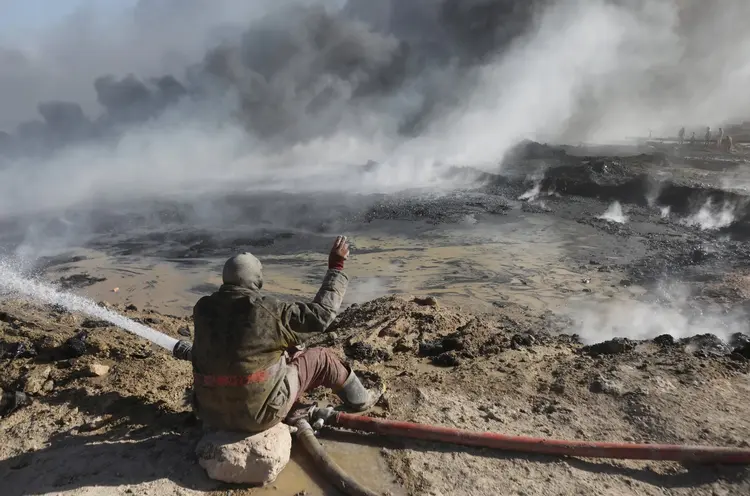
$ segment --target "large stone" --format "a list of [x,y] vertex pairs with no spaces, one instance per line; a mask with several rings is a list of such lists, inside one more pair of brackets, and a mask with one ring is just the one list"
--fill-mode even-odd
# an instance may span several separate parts
[[88,376],[95,377],[102,377],[108,374],[110,370],[110,366],[105,365],[96,363],[92,363],[87,367],[86,371]]
[[255,485],[264,485],[273,482],[289,461],[292,441],[288,426],[281,423],[268,430],[248,437],[246,433],[238,433],[221,431],[207,432],[199,442],[196,448],[199,463],[206,471],[209,477],[215,480],[231,483]]

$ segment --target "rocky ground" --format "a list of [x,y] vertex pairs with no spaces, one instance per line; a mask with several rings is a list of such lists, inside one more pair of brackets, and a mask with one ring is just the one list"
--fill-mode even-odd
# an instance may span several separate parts
[[[344,354],[365,369],[381,375],[391,387],[383,413],[386,417],[484,431],[572,439],[747,446],[748,423],[745,396],[750,390],[747,336],[738,335],[730,347],[707,335],[676,342],[667,335],[645,342],[617,340],[591,346],[581,346],[575,337],[557,333],[557,323],[511,305],[491,315],[463,315],[442,307],[429,299],[393,297],[374,301],[345,313],[338,324],[337,340]],[[535,457],[391,439],[385,455],[410,494],[744,494],[750,489],[749,473],[743,469],[711,467],[685,467],[671,463],[632,463]]]
[[[486,315],[460,313],[429,297],[391,296],[349,308],[316,344],[333,346],[371,380],[385,380],[389,392],[373,414],[390,418],[512,434],[576,439],[748,446],[746,436],[750,429],[750,347],[746,336],[737,335],[730,345],[708,335],[677,341],[667,336],[644,342],[619,340],[595,346],[581,346],[576,337],[559,333],[561,322],[511,305]],[[183,400],[189,384],[189,366],[119,330],[52,308],[38,308],[22,302],[4,302],[0,315],[1,385],[4,392],[25,391],[32,404],[6,404],[0,424],[4,441],[0,447],[0,470],[5,494],[223,494],[242,491],[214,484],[195,468],[193,449],[201,430]],[[534,456],[324,431],[323,440],[345,436],[349,442],[382,447],[389,465],[406,494],[748,494],[750,475],[743,467],[685,466],[664,462],[618,462]],[[117,308],[125,314],[176,337],[189,334],[191,320],[130,308]],[[316,391],[310,399],[336,402],[323,391]]]
[[[746,316],[750,279],[747,263],[748,175],[744,156],[689,149],[590,157],[583,150],[528,144],[519,147],[502,176],[457,168],[451,175],[472,178],[473,187],[445,195],[393,196],[318,207],[331,218],[298,215],[304,205],[271,204],[277,211],[294,210],[295,225],[237,237],[235,232],[191,229],[112,231],[110,222],[88,235],[85,248],[102,250],[118,262],[106,273],[87,257],[41,258],[38,268],[62,287],[104,297],[117,311],[170,335],[189,339],[192,325],[185,308],[216,285],[216,258],[240,246],[250,246],[271,269],[268,288],[279,295],[311,294],[320,274],[300,271],[318,259],[301,254],[301,245],[323,252],[332,232],[393,223],[417,241],[395,243],[371,231],[350,262],[354,293],[368,294],[355,286],[369,272],[395,266],[386,281],[412,280],[408,291],[398,284],[379,286],[371,293],[400,293],[376,299],[358,298],[313,345],[332,346],[369,380],[386,382],[389,392],[371,415],[477,430],[568,439],[747,446],[750,429],[750,349]],[[196,465],[193,451],[202,430],[183,399],[190,384],[190,365],[128,333],[57,307],[41,307],[6,296],[0,303],[0,386],[5,392],[0,417],[0,474],[4,494],[297,494],[301,486],[281,482],[265,490],[231,487],[211,482]],[[394,494],[475,495],[622,495],[740,495],[750,493],[750,474],[742,467],[690,466],[665,462],[628,462],[532,456],[324,430],[320,437],[328,447],[356,446],[346,457],[365,462],[349,470],[376,489]],[[600,304],[583,326],[582,313],[551,311],[550,301]],[[135,257],[178,261],[168,270],[143,263],[137,268],[126,264]],[[310,468],[299,452],[286,470],[295,479]],[[316,477],[301,485],[312,495],[333,491]],[[326,391],[315,391],[309,400],[336,403]],[[614,335],[647,336],[646,340],[622,339],[595,344]],[[679,286],[679,301],[663,287]],[[384,458],[386,468],[371,469]],[[197,269],[209,266],[211,277]]]

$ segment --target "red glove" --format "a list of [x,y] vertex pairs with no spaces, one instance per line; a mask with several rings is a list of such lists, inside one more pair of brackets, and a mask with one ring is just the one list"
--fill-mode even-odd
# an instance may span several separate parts
[[328,264],[328,269],[343,270],[345,261],[348,259],[349,253],[349,245],[345,236],[338,236],[335,241],[329,255]]

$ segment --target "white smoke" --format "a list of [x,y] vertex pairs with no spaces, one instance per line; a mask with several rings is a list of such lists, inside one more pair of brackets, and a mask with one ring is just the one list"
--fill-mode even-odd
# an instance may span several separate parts
[[345,303],[354,304],[360,304],[377,298],[389,294],[392,288],[389,285],[389,281],[387,277],[357,277],[352,283],[346,294]]
[[730,226],[735,220],[736,206],[726,201],[721,207],[717,208],[709,198],[704,204],[696,213],[689,216],[683,221],[685,225],[698,227],[703,230],[715,230],[724,228]]
[[597,218],[611,222],[623,224],[628,221],[628,217],[624,214],[622,206],[619,202],[616,201],[612,203],[602,215]]
[[574,320],[574,326],[570,331],[579,335],[585,344],[600,342],[617,337],[622,337],[637,340],[647,340],[665,334],[670,335],[677,339],[708,333],[713,334],[725,341],[735,332],[748,333],[750,326],[745,313],[728,313],[719,308],[700,305],[689,299],[687,288],[676,288],[663,289],[662,300],[667,303],[650,303],[631,300],[621,300],[605,303],[583,303],[571,306],[567,313]]
[[519,200],[532,202],[536,200],[539,196],[541,192],[541,180],[535,182],[532,188],[524,193],[518,198]]

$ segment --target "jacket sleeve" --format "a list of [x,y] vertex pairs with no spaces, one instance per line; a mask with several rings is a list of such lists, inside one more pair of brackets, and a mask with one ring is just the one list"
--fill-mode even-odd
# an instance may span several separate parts
[[317,294],[311,303],[297,302],[283,305],[282,312],[282,321],[286,328],[292,331],[292,335],[287,338],[289,345],[299,344],[314,334],[324,332],[336,317],[344,297],[348,284],[348,278],[344,272],[337,270],[329,269]]

